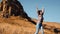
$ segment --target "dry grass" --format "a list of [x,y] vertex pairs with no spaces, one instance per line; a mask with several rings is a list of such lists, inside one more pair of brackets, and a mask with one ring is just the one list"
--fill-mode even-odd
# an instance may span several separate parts
[[[20,17],[21,18],[17,17],[13,17],[9,18],[8,19],[6,18],[0,18],[0,34],[34,34],[35,30],[35,25],[28,21]],[[45,28],[44,31],[45,34],[55,34],[54,30],[52,29],[56,28],[60,28],[60,24],[54,23],[42,23],[46,26],[43,27]],[[35,20],[34,19],[34,21],[35,21]],[[59,32],[58,31],[58,33],[59,33]]]

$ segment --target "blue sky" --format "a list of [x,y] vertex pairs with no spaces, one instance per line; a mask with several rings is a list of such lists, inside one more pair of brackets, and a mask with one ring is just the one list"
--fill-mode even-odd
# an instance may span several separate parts
[[[45,8],[44,19],[44,21],[51,22],[59,22],[60,24],[60,0],[19,0],[23,6],[23,7],[25,11],[28,15],[29,16],[32,18],[38,19],[38,17],[36,11],[36,6],[37,4],[39,9],[41,9],[43,6]],[[0,1],[1,1],[2,0],[0,0]]]
[[60,0],[19,0],[23,6],[23,7],[26,12],[30,17],[35,18],[37,19],[38,15],[37,17],[36,9],[36,5],[38,5],[38,7],[40,10],[43,6],[45,8],[44,19],[44,21],[53,22],[60,22]]

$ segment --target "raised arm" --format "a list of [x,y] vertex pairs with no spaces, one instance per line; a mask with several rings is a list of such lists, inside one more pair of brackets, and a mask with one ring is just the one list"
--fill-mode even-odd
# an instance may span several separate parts
[[42,8],[42,12],[44,15],[44,8]]
[[38,14],[38,7],[36,5],[36,11]]

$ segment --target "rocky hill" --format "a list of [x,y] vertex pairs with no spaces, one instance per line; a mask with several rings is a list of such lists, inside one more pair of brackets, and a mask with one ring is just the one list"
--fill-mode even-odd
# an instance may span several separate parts
[[25,11],[24,11],[23,7],[19,1],[17,0],[2,0],[2,2],[0,4],[0,11],[2,11],[3,17],[6,17],[7,18],[11,16],[20,16],[25,18],[29,18]]
[[[34,34],[35,32],[36,21],[38,20],[35,19],[31,19],[24,10],[22,5],[21,4],[18,0],[2,0],[2,2],[0,4],[0,34]],[[60,23],[50,22],[43,22],[44,32],[44,34],[60,34]]]
[[35,22],[31,20],[31,19],[24,10],[22,5],[21,4],[18,0],[2,0],[2,2],[0,4],[0,17],[7,18],[11,18],[9,17],[13,16],[17,17],[15,16],[23,17],[23,18],[28,20],[29,21],[35,23],[33,24],[37,24]]

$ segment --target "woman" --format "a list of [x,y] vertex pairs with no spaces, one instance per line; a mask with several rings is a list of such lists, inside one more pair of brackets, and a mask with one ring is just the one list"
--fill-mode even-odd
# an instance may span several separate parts
[[41,34],[44,34],[43,29],[42,23],[43,21],[43,17],[44,11],[42,10],[44,9],[40,10],[37,11],[38,15],[38,19],[36,27],[36,31],[35,34],[39,34],[38,33],[41,28]]

